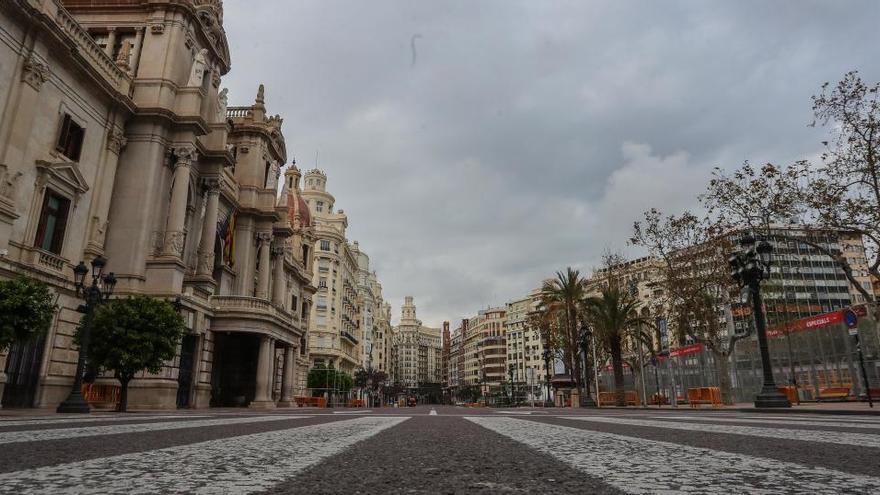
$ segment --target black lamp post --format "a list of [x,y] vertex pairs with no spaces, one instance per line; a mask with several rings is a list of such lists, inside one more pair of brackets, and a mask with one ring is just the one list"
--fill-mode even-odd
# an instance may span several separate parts
[[90,413],[90,408],[81,391],[83,374],[86,363],[93,317],[95,308],[110,297],[116,284],[116,278],[113,272],[103,275],[103,271],[107,260],[99,256],[90,262],[92,267],[91,273],[92,281],[89,286],[85,286],[85,280],[90,271],[82,261],[74,268],[74,281],[77,295],[85,299],[85,304],[79,307],[78,311],[84,313],[85,320],[83,325],[78,358],[72,389],[67,399],[58,406],[56,412],[61,413]]
[[732,276],[740,286],[748,288],[751,296],[763,371],[763,384],[760,392],[755,399],[755,406],[759,408],[782,408],[791,407],[790,401],[778,390],[774,380],[767,342],[765,321],[760,286],[762,280],[769,277],[770,259],[773,248],[765,239],[757,242],[755,238],[749,235],[743,238],[740,242],[743,249],[729,258]]
[[509,394],[510,392],[509,399],[509,405],[513,407],[514,393],[514,364],[510,363],[508,367],[508,372],[510,387]]
[[582,399],[582,405],[586,407],[598,407],[591,395],[590,370],[588,355],[589,345],[592,334],[588,325],[582,323],[578,340],[579,346],[583,355],[585,384],[584,395]]
[[545,404],[550,401],[551,391],[551,352],[549,348],[549,343],[546,335],[542,335],[541,337],[543,348],[543,356],[545,367],[546,396],[545,400]]

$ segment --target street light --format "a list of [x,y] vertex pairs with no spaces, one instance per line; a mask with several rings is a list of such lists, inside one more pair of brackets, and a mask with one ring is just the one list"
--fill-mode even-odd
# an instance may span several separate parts
[[550,401],[551,393],[551,377],[550,372],[551,352],[549,346],[549,340],[546,334],[542,333],[541,338],[543,350],[543,356],[545,367],[546,396],[545,401],[545,406]]
[[79,307],[78,311],[84,313],[84,321],[77,364],[72,389],[67,399],[58,406],[56,413],[90,413],[90,408],[82,393],[82,378],[86,362],[94,312],[98,305],[108,300],[112,293],[117,282],[114,273],[102,274],[107,260],[99,256],[91,262],[92,282],[90,286],[85,286],[85,279],[89,270],[82,261],[74,268],[74,282],[77,296],[83,297],[85,304]]
[[582,401],[585,407],[596,407],[597,405],[590,392],[590,379],[588,353],[590,341],[592,337],[592,333],[589,327],[586,323],[582,323],[578,339],[579,346],[583,356],[584,376],[585,378],[584,397]]
[[752,235],[746,235],[740,242],[743,250],[730,256],[729,263],[731,270],[731,275],[740,287],[748,288],[751,296],[763,371],[763,384],[761,390],[755,399],[755,406],[759,408],[782,408],[791,407],[790,401],[777,389],[773,376],[767,343],[765,319],[760,288],[760,282],[769,276],[772,247],[766,240],[756,241]]

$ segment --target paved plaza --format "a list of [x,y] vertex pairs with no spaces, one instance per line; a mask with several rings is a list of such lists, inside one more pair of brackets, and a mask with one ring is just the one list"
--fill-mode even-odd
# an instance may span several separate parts
[[351,410],[301,409],[258,412],[231,409],[173,413],[94,413],[88,417],[52,415],[3,415],[0,419],[0,493],[19,494],[72,493],[119,494],[196,493],[224,494],[265,493],[614,493],[880,493],[880,416],[716,411],[485,409],[424,405],[416,408]]

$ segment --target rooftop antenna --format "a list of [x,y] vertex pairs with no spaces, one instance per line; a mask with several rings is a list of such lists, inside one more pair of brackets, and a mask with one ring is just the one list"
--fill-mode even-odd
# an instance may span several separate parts
[[316,170],[318,167],[318,150],[316,149],[315,166]]

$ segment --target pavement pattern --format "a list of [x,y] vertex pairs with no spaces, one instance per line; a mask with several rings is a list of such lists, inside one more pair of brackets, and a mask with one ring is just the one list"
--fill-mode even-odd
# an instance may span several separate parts
[[0,494],[195,494],[550,493],[729,493],[880,494],[880,417],[640,409],[563,410],[547,409],[471,409],[447,406],[422,406],[414,408],[357,410],[281,409],[264,412],[245,410],[202,410],[193,412],[35,416],[0,416]]

